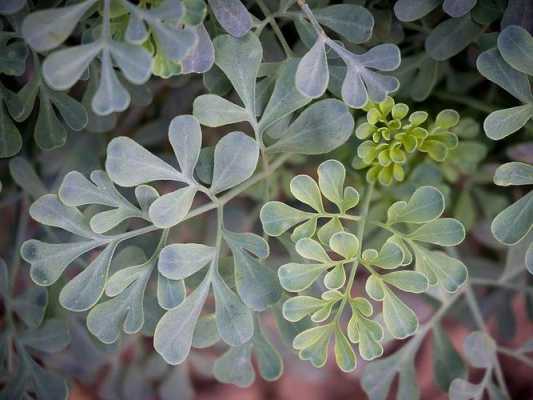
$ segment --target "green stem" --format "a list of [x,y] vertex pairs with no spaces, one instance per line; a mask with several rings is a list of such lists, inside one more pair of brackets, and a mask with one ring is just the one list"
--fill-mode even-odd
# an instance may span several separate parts
[[327,218],[337,218],[344,219],[352,221],[361,221],[362,217],[362,216],[357,215],[353,215],[342,213],[337,214],[331,213],[319,213],[318,218],[322,217]]
[[215,246],[216,250],[216,253],[210,266],[208,274],[209,274],[211,278],[220,274],[218,268],[222,248],[223,232],[223,211],[224,213],[223,205],[220,205],[217,209],[217,230]]
[[25,193],[21,198],[21,203],[17,228],[14,250],[9,271],[9,277],[8,292],[3,296],[6,337],[7,349],[6,353],[7,371],[9,375],[14,369],[14,356],[12,340],[16,340],[16,328],[12,310],[11,311],[10,293],[14,293],[15,286],[19,268],[20,266],[20,246],[26,236],[26,231],[29,219],[28,206],[28,198]]
[[441,303],[441,305],[437,311],[433,314],[429,321],[423,324],[416,333],[415,336],[404,346],[412,346],[409,352],[404,352],[402,358],[407,360],[407,357],[414,357],[417,351],[423,340],[429,331],[432,330],[435,325],[440,322],[440,321],[455,302],[464,294],[464,290],[460,290],[447,299]]
[[407,28],[418,32],[427,34],[431,33],[431,29],[428,28],[417,24],[412,22],[404,22],[401,24]]
[[366,221],[370,224],[381,228],[390,232],[395,235],[405,238],[405,234],[399,231],[387,224],[383,223],[379,221],[375,221],[369,220],[370,221]]
[[293,155],[288,153],[279,157],[271,163],[268,170],[264,170],[257,174],[253,176],[249,179],[220,197],[219,200],[221,204],[225,204],[252,186],[271,175]]
[[357,237],[359,240],[359,246],[356,253],[356,258],[352,264],[343,299],[335,316],[335,322],[339,323],[344,308],[348,300],[351,296],[351,292],[353,285],[363,246],[363,242],[366,219],[367,217],[374,187],[374,183],[370,183],[366,193],[361,212],[359,224],[357,232]]
[[163,229],[160,239],[151,257],[150,261],[152,261],[156,259],[159,255],[159,254],[162,249],[166,244],[168,237],[169,233],[169,229],[167,228],[168,229]]
[[104,0],[103,19],[103,25],[102,36],[103,40],[107,42],[109,40],[110,34],[110,4],[111,0]]
[[244,182],[217,198],[217,202],[212,201],[209,203],[191,210],[182,221],[183,222],[210,211],[224,205],[254,185],[266,178],[273,173],[287,161],[292,155],[288,153],[279,157],[270,164],[269,172],[264,170],[256,174]]
[[[479,308],[473,289],[468,285],[465,290],[466,297],[467,303],[470,309],[476,323],[479,329],[489,336],[490,335],[486,326],[483,319],[482,314]],[[494,371],[500,387],[503,391],[507,398],[511,398],[505,381],[500,363],[496,355],[494,358]]]
[[290,58],[294,57],[292,50],[288,44],[279,26],[276,21],[271,12],[263,1],[264,0],[255,0],[260,9],[263,14],[268,21],[272,28],[274,33],[278,39],[287,57]]
[[134,237],[138,236],[152,232],[162,229],[158,227],[151,225],[141,228],[118,235],[112,236],[104,236],[103,244],[107,242],[109,242],[117,240],[121,241],[130,239]]
[[443,302],[439,308],[432,316],[429,321],[428,321],[421,326],[409,343],[413,343],[413,350],[407,355],[414,357],[419,347],[422,343],[427,334],[432,330],[437,323],[439,323],[451,307],[464,293],[464,290],[460,290]]
[[474,400],[481,400],[487,387],[491,380],[492,370],[492,368],[488,368],[485,372],[482,381],[478,385],[482,388],[481,389],[478,394],[474,397]]
[[28,199],[27,195],[23,195],[21,199],[21,203],[16,236],[13,256],[12,256],[10,268],[9,272],[10,278],[10,287],[13,288],[16,282],[19,266],[20,268],[20,247],[22,243],[26,237],[26,231],[28,223],[29,218],[28,207]]
[[291,1],[286,1],[286,2],[285,6],[281,9],[279,10],[282,12],[287,12],[288,9],[295,3],[296,3],[296,0],[289,0]]
[[533,288],[505,282],[502,282],[494,280],[482,278],[470,278],[470,282],[472,285],[497,287],[509,289],[519,291],[533,291]]
[[533,368],[533,359],[531,359],[520,353],[512,349],[511,349],[504,347],[498,347],[497,350],[499,353],[512,357],[528,366],[529,368]]
[[439,91],[433,92],[433,96],[441,100],[451,101],[456,103],[465,105],[472,108],[485,113],[490,113],[498,109],[474,98]]
[[261,156],[263,168],[263,171],[266,175],[265,179],[264,194],[263,199],[265,203],[270,199],[272,182],[272,174],[270,165],[270,161],[265,147],[262,142],[262,137],[261,139]]
[[296,0],[297,3],[299,7],[300,7],[307,18],[311,23],[318,35],[324,39],[330,39],[320,25],[318,21],[312,12],[310,8],[306,3],[305,0]]

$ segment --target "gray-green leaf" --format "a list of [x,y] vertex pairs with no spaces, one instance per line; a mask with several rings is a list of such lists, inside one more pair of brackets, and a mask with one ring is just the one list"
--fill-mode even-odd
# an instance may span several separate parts
[[531,191],[516,202],[499,213],[493,221],[491,225],[492,232],[499,241],[507,245],[513,245],[520,241],[531,229],[533,225],[533,191]]
[[235,186],[249,178],[255,170],[259,156],[259,146],[255,140],[241,132],[231,132],[223,137],[216,145],[214,155],[214,163],[213,178],[210,190],[215,194]]
[[512,25],[506,27],[498,36],[498,48],[505,61],[511,65],[515,69],[529,75],[533,75],[533,39],[528,31],[520,26]]
[[325,99],[317,102],[305,109],[289,127],[282,138],[275,143],[267,148],[269,152],[286,152],[302,154],[321,154],[328,153],[346,142],[353,131],[354,125],[354,120],[346,105],[340,101],[335,99]]
[[217,250],[213,247],[207,246],[203,244],[189,243],[177,243],[166,246],[162,249],[159,256],[158,267],[159,272],[165,277],[169,279],[178,280],[184,279],[194,274],[210,262],[214,257]]
[[428,54],[434,59],[438,61],[442,61],[448,59],[457,54],[467,47],[482,31],[482,27],[473,21],[469,14],[459,18],[450,18],[441,23],[430,33],[425,42],[425,48]]
[[210,280],[207,276],[198,287],[177,307],[166,312],[157,324],[154,336],[154,349],[164,358],[167,363],[174,365],[182,363],[188,357],[192,343],[194,330],[200,314],[208,294],[210,285]]
[[235,38],[228,35],[223,35],[219,36],[214,40],[215,54],[215,63],[226,75],[241,99],[246,109],[249,110],[251,115],[255,115],[255,95],[256,79],[262,58],[262,47],[258,38],[253,33],[249,33],[241,38]]
[[407,202],[400,201],[393,204],[388,211],[388,219],[389,223],[396,223],[400,222],[413,223],[422,223],[429,222],[439,217],[444,210],[444,197],[440,191],[434,187],[430,186],[424,186],[419,188],[415,191]]
[[239,298],[227,285],[220,276],[215,276],[213,280],[213,288],[215,299],[215,311],[218,331],[222,339],[231,346],[238,346],[244,344],[252,337],[254,329],[253,317],[251,312],[242,302]]

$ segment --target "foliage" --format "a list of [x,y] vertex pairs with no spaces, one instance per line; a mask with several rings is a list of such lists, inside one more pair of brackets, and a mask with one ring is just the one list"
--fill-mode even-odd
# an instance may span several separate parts
[[[320,369],[332,358],[342,372],[361,369],[360,384],[371,400],[386,400],[396,386],[396,399],[417,399],[423,396],[417,384],[417,355],[431,334],[432,375],[435,385],[452,399],[509,398],[514,395],[506,380],[513,372],[502,369],[500,354],[532,367],[531,344],[505,347],[516,336],[518,314],[533,316],[533,232],[533,147],[532,136],[533,16],[524,1],[424,0],[411,1],[235,0],[89,0],[38,2],[7,0],[0,5],[0,158],[0,210],[4,233],[0,242],[0,398],[67,399],[71,384],[91,384],[102,398],[193,398],[191,372],[241,387],[251,386],[258,376],[267,381],[279,380],[292,353]],[[462,349],[455,347],[446,317],[469,330]],[[471,367],[482,370],[481,382],[467,375]],[[497,332],[484,322],[493,315],[499,320]],[[517,314],[515,304],[524,304],[524,312]]]
[[0,397],[7,399],[21,398],[32,392],[39,398],[47,399],[62,398],[67,397],[67,387],[63,378],[44,368],[33,358],[37,355],[62,351],[70,342],[68,330],[64,322],[58,319],[48,319],[43,323],[48,300],[47,291],[40,287],[31,287],[22,293],[13,294],[13,288],[5,261],[0,258],[0,276],[2,280],[1,294],[5,310],[8,327],[1,335],[2,351],[0,360],[2,364],[16,365],[16,374],[3,388],[0,392]]
[[[379,179],[380,184],[389,185],[394,181],[404,181],[406,172],[404,167],[409,165],[408,158],[412,160],[414,151],[425,153],[434,161],[441,162],[446,160],[450,151],[458,147],[458,136],[451,130],[459,123],[459,114],[453,110],[443,110],[436,117],[435,121],[428,128],[422,127],[428,119],[428,112],[418,111],[409,114],[409,107],[403,103],[395,104],[393,98],[387,97],[382,103],[366,105],[367,117],[367,122],[361,124],[357,127],[356,136],[363,141],[357,148],[357,158],[353,163],[356,168],[368,168],[366,178],[368,182],[374,182]],[[408,122],[403,120],[409,115]]]
[[[304,259],[314,263],[289,263],[281,266],[277,272],[284,290],[304,294],[289,298],[282,306],[285,319],[296,322],[309,315],[314,323],[326,322],[303,331],[294,338],[293,345],[302,359],[309,360],[317,367],[323,366],[327,359],[329,341],[334,335],[336,362],[343,371],[356,369],[356,357],[339,322],[345,306],[350,304],[351,316],[346,330],[350,342],[358,344],[361,357],[367,361],[383,355],[383,348],[380,342],[384,336],[382,325],[371,318],[374,313],[372,305],[365,297],[352,297],[351,291],[359,264],[370,274],[364,286],[366,293],[371,299],[382,303],[384,325],[393,338],[403,339],[414,334],[419,324],[416,315],[395,293],[394,289],[412,293],[424,293],[430,285],[438,285],[448,292],[456,292],[467,280],[467,270],[462,262],[438,251],[430,251],[424,247],[424,243],[442,246],[455,246],[465,238],[464,226],[455,219],[439,218],[444,210],[444,198],[438,190],[430,186],[421,187],[406,201],[395,202],[388,208],[386,224],[368,219],[368,211],[372,194],[372,186],[368,187],[360,214],[352,215],[346,213],[358,204],[360,194],[352,187],[343,188],[346,172],[343,165],[334,160],[327,160],[318,167],[319,185],[308,175],[299,175],[291,180],[291,192],[301,202],[313,208],[315,212],[304,212],[280,202],[269,202],[261,209],[261,219],[265,232],[273,236],[279,236],[295,225],[303,223],[294,229],[291,238],[296,241],[295,250]],[[364,247],[365,224],[374,225],[390,234],[379,250]],[[323,283],[326,289],[319,298],[305,295],[305,291],[324,274]],[[343,226],[342,220],[357,221],[358,227],[355,235]],[[338,212],[325,212],[322,196],[336,205]],[[417,227],[406,232],[397,229],[398,224],[412,224]],[[397,269],[414,261],[416,270]],[[318,219],[327,220],[317,231]],[[347,280],[345,266],[349,267],[349,276]],[[315,234],[319,241],[314,240]]]
[[[512,25],[507,27],[498,35],[497,48],[488,50],[480,55],[477,61],[478,68],[483,75],[510,93],[525,104],[520,106],[494,111],[486,119],[484,123],[484,129],[488,137],[494,140],[502,139],[522,128],[533,115],[532,97],[530,82],[528,76],[533,75],[533,62],[531,58],[531,51],[533,47],[533,39],[528,31],[518,26]],[[525,196],[498,214],[492,222],[491,229],[497,240],[507,245],[513,245],[524,239],[533,226],[533,192],[529,191]],[[510,162],[500,166],[494,174],[494,184],[501,186],[529,185],[533,183],[533,167],[531,163],[515,162]],[[532,273],[531,255],[533,251],[533,245],[530,245],[526,254],[526,266]]]

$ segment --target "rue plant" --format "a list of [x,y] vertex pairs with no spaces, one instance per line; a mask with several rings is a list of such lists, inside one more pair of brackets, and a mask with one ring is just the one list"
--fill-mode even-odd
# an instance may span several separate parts
[[[92,386],[98,398],[194,398],[192,373],[242,387],[251,386],[258,376],[272,382],[295,369],[283,366],[304,359],[303,368],[321,368],[330,362],[346,373],[357,371],[363,391],[374,400],[424,398],[417,383],[417,356],[431,339],[432,382],[452,399],[513,398],[514,369],[502,368],[501,355],[532,368],[532,343],[512,341],[520,329],[531,332],[533,255],[533,157],[532,126],[533,25],[518,1],[421,1],[207,0],[94,0],[41,2],[10,0],[0,3],[0,158],[0,214],[2,222],[0,273],[0,399],[67,399],[72,385]],[[462,348],[455,347],[446,317],[469,330]],[[481,382],[467,375],[470,367],[482,370]],[[486,322],[495,315],[497,330]]]

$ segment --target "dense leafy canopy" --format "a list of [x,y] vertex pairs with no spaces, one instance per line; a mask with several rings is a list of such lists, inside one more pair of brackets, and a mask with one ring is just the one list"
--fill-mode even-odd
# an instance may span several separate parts
[[[533,293],[527,271],[533,275],[533,93],[533,16],[522,1],[428,0],[366,1],[278,0],[96,0],[37,2],[6,0],[0,4],[0,158],[9,158],[0,185],[0,218],[6,218],[6,257],[0,259],[0,399],[66,399],[70,395],[68,381],[101,382],[101,398],[193,398],[186,362],[201,370],[197,357],[208,357],[209,373],[219,381],[247,388],[258,376],[274,382],[283,374],[285,356],[291,351],[318,369],[332,358],[340,370],[351,373],[365,363],[360,384],[371,400],[386,400],[398,374],[397,399],[420,399],[415,358],[425,339],[431,334],[434,383],[452,399],[510,398],[498,356],[501,352],[531,366],[531,344],[513,350],[502,346],[483,321],[484,315],[498,315],[502,339],[512,339],[516,325],[511,303],[520,294],[531,316]],[[464,339],[464,349],[456,349],[442,320],[453,309],[457,321],[474,321],[476,328]],[[399,349],[384,356],[389,340],[406,339]],[[469,367],[482,370],[482,381],[468,379]],[[474,286],[489,286],[489,291],[477,293]]]

